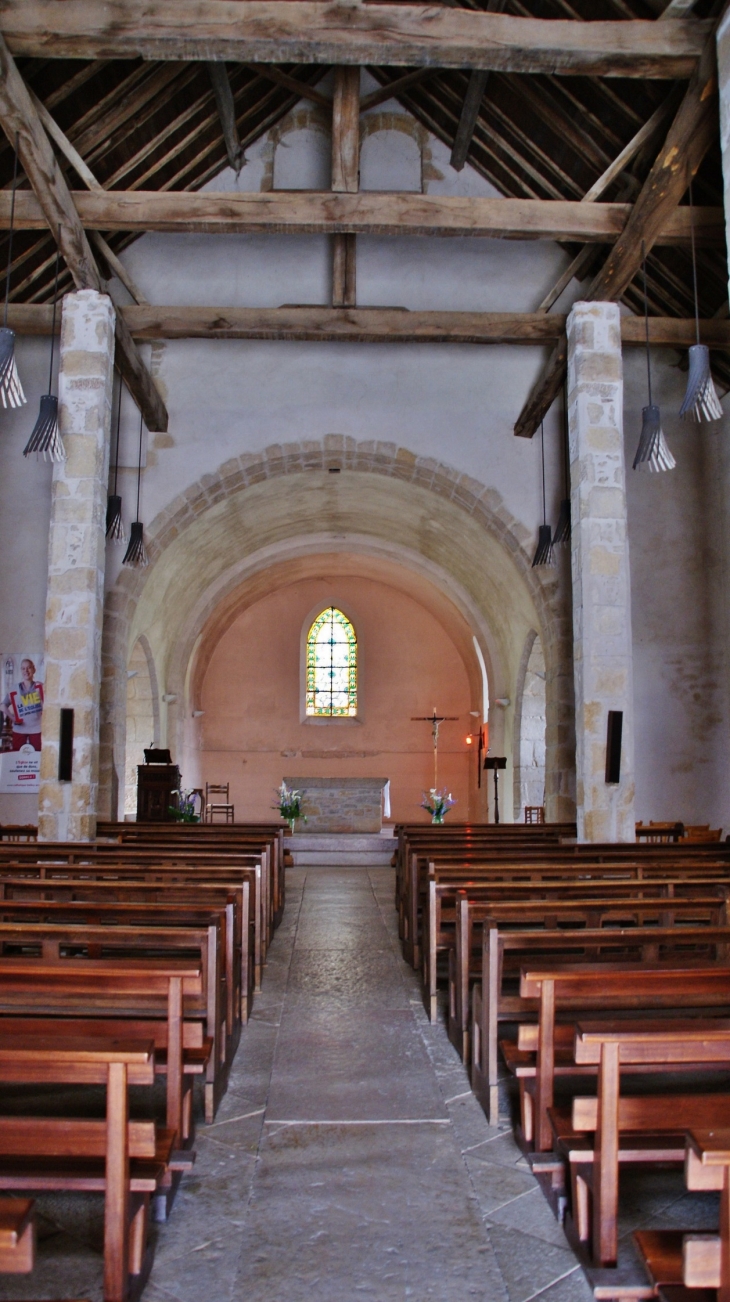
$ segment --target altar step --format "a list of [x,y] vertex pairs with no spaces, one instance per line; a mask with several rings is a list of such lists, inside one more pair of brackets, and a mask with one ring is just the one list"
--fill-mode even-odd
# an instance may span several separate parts
[[320,833],[309,833],[305,831],[285,838],[285,849],[291,852],[295,866],[326,867],[362,867],[389,866],[397,844],[395,837],[386,834]]

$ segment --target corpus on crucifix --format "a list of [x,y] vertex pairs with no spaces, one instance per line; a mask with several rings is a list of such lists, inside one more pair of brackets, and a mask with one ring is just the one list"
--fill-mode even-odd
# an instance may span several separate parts
[[439,729],[442,722],[449,721],[458,721],[458,716],[438,716],[435,705],[432,716],[412,716],[411,721],[418,721],[429,722],[432,726],[434,765],[434,789],[438,788],[437,772],[438,760],[438,749]]

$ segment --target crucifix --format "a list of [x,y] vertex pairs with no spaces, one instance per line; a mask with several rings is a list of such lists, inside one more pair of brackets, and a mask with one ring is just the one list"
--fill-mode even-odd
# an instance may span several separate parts
[[449,721],[458,721],[458,716],[438,716],[434,705],[432,716],[412,716],[411,721],[420,721],[429,722],[432,726],[433,747],[434,759],[434,789],[438,789],[437,774],[439,729],[442,722]]

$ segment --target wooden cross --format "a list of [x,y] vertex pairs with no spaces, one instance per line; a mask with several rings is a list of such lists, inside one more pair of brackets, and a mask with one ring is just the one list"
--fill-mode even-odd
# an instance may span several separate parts
[[439,729],[441,724],[445,721],[458,721],[458,716],[438,716],[435,705],[432,716],[412,716],[411,721],[422,721],[431,723],[432,727],[433,746],[434,754],[434,789],[438,788],[437,775],[438,747]]

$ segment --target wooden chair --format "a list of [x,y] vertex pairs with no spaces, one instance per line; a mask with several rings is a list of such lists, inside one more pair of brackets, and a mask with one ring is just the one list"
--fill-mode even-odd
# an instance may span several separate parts
[[694,843],[716,843],[721,841],[722,828],[712,829],[708,825],[685,825],[685,840]]
[[[223,784],[214,784],[206,783],[205,794],[205,821],[212,824],[217,816],[222,815],[224,823],[234,823],[234,807],[229,798],[229,783]],[[225,801],[211,801],[210,796],[225,796]]]
[[545,824],[545,811],[544,806],[526,806],[524,821],[528,825]]

